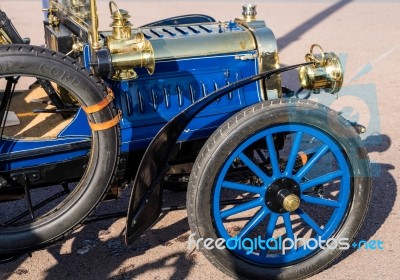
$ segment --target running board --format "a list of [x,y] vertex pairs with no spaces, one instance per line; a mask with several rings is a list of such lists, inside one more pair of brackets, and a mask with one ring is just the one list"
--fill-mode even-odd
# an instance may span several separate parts
[[0,164],[6,162],[22,160],[32,158],[51,155],[79,150],[90,149],[91,147],[91,140],[83,141],[73,143],[63,144],[52,147],[46,147],[35,149],[18,152],[9,154],[4,154],[0,155]]

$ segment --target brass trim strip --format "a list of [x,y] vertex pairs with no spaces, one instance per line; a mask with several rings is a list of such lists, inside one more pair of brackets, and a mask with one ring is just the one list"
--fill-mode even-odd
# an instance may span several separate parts
[[[271,70],[277,69],[280,67],[277,42],[273,32],[270,28],[266,26],[265,22],[260,20],[255,20],[247,22],[242,19],[235,19],[235,22],[244,27],[248,29],[253,35],[256,45],[258,51],[259,73]],[[274,75],[266,81],[262,80],[260,82],[261,91],[263,95],[263,100],[269,100],[282,97],[281,76],[279,75]]]

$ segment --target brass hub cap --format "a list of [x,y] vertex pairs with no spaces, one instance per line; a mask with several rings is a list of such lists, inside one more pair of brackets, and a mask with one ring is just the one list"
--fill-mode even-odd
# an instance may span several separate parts
[[265,201],[268,208],[272,211],[278,213],[292,212],[296,210],[300,207],[300,187],[298,183],[292,179],[288,178],[280,178],[272,183],[267,189]]
[[282,205],[285,210],[290,212],[294,211],[298,209],[300,205],[300,199],[297,195],[293,194],[290,194],[284,198],[283,201]]

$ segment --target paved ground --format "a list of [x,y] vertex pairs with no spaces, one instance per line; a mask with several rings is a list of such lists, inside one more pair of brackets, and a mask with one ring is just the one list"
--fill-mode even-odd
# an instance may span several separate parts
[[[374,172],[372,201],[367,219],[358,238],[384,241],[384,250],[378,251],[366,250],[350,251],[332,266],[311,279],[399,279],[400,251],[399,229],[400,219],[400,203],[397,197],[397,185],[400,181],[400,172],[396,166],[400,166],[400,131],[397,127],[400,115],[398,64],[400,60],[400,21],[398,17],[400,10],[400,3],[393,1],[382,2],[364,1],[258,1],[258,18],[265,19],[276,35],[280,46],[280,57],[283,65],[301,62],[311,43],[318,42],[328,50],[339,52],[346,61],[346,76],[343,97],[336,101],[332,101],[332,106],[369,126],[369,133],[364,141],[368,147]],[[124,219],[115,220],[88,225],[73,234],[64,244],[33,253],[32,258],[26,257],[0,267],[0,278],[5,279],[135,279],[228,279],[216,269],[198,252],[191,252],[186,249],[188,230],[185,211],[164,214],[159,221],[134,248],[124,247],[122,236]],[[240,15],[242,1],[170,1],[138,0],[134,1],[118,1],[120,5],[131,12],[136,26],[165,17],[187,13],[206,13],[222,20],[232,19]],[[41,22],[40,1],[1,0],[0,7],[6,11],[22,34],[31,36],[33,44],[43,44],[43,35]],[[101,26],[106,27],[109,22],[106,1],[99,1]],[[122,200],[117,203],[106,203],[103,208],[125,208],[127,202]],[[168,203],[184,202],[184,195],[167,196]],[[288,85],[294,84],[293,78],[289,77]]]

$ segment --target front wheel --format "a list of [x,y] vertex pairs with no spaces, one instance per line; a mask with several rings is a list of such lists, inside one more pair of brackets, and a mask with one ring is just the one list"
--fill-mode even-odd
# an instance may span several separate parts
[[197,158],[190,178],[187,197],[189,223],[201,250],[214,265],[229,275],[243,279],[300,279],[316,273],[324,268],[348,248],[361,225],[367,210],[370,196],[370,176],[368,156],[353,128],[335,112],[317,103],[304,100],[290,99],[269,101],[246,108],[229,119],[210,137]]

